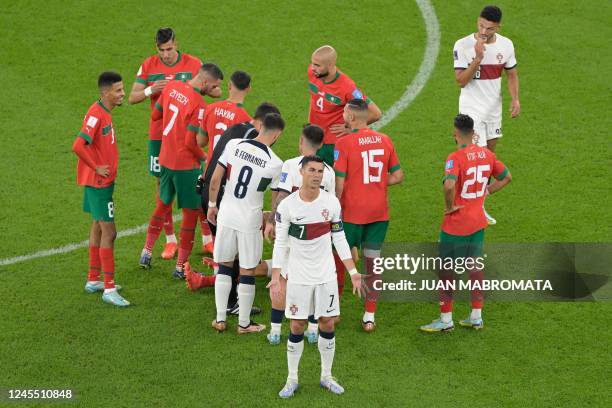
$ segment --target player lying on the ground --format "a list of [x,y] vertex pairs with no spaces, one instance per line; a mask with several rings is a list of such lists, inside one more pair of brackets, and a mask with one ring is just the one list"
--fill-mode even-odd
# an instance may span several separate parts
[[290,334],[287,344],[288,375],[286,384],[279,393],[279,397],[286,398],[293,396],[298,387],[298,371],[299,363],[304,347],[303,339],[308,316],[313,310],[319,326],[318,348],[321,356],[321,368],[320,385],[336,394],[344,393],[344,389],[332,376],[332,367],[335,351],[335,337],[334,328],[335,318],[340,315],[340,304],[338,296],[338,288],[332,251],[332,242],[350,274],[354,293],[361,297],[362,293],[362,276],[357,272],[343,231],[340,202],[333,194],[324,191],[320,188],[324,172],[324,161],[317,156],[306,156],[302,159],[300,172],[303,178],[302,186],[280,203],[276,213],[276,238],[274,246],[272,278],[268,286],[272,297],[278,299],[282,294],[280,279],[284,269],[287,278],[285,315],[290,321]]

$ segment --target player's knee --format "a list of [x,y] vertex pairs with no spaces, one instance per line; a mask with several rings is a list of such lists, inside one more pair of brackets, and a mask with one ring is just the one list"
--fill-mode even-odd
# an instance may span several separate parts
[[291,320],[290,329],[292,334],[301,335],[303,335],[304,332],[306,327],[306,320]]
[[102,236],[102,240],[103,238],[106,242],[111,241],[111,242],[115,240],[117,234],[114,222],[108,222],[100,221],[99,224],[101,230]]
[[319,331],[329,332],[333,332],[334,330],[334,325],[335,317],[321,317],[318,320]]

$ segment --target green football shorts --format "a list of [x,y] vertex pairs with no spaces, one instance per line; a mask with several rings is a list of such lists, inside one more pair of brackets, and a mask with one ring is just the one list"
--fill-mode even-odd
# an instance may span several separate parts
[[380,250],[384,241],[388,227],[390,221],[379,221],[367,224],[355,224],[347,222],[343,223],[344,227],[344,231],[350,248],[355,247],[359,249],[364,248],[378,250]]
[[453,258],[479,257],[483,255],[484,237],[484,228],[474,233],[466,236],[462,236],[449,234],[443,231],[440,232],[439,251],[440,257],[444,258],[448,257]]
[[85,186],[83,204],[83,210],[92,215],[93,220],[97,221],[114,222],[114,204],[113,199],[114,183],[107,187],[99,188]]
[[161,165],[160,188],[160,199],[167,205],[171,203],[176,195],[177,199],[178,208],[198,209],[201,208],[201,198],[196,191],[196,186],[198,177],[201,173],[200,168],[188,170],[171,170]]
[[148,146],[149,170],[149,174],[156,177],[161,177],[161,167],[159,163],[159,155],[161,150],[161,146],[162,140],[149,140]]

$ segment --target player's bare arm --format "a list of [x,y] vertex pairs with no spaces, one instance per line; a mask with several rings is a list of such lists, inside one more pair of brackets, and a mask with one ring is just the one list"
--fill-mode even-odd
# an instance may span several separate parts
[[508,83],[508,89],[511,96],[511,104],[509,109],[511,114],[512,119],[520,115],[519,89],[519,82],[518,73],[516,68],[511,68],[513,69],[506,70],[507,79]]
[[270,281],[266,286],[270,291],[271,297],[275,300],[281,300],[282,291],[280,281],[280,276],[281,268],[272,268],[272,276]]
[[336,176],[335,179],[335,194],[338,199],[340,199],[342,195],[344,187],[345,178],[340,176]]
[[264,231],[264,235],[267,240],[273,239],[275,235],[275,215],[279,204],[283,200],[290,194],[281,190],[276,192],[272,192],[272,209],[268,217]]
[[404,178],[404,173],[402,169],[400,168],[389,174],[388,178],[387,179],[387,185],[393,185],[400,184],[403,182]]
[[203,131],[198,132],[197,137],[197,144],[202,148],[206,147],[208,145],[209,139],[208,134],[207,132],[202,130]]
[[162,91],[165,86],[170,80],[165,80],[156,81],[153,86],[147,87],[143,84],[138,82],[134,82],[131,90],[128,99],[129,104],[135,104],[139,103],[143,101],[149,96],[158,94]]
[[217,219],[218,209],[216,206],[217,199],[222,179],[224,177],[226,169],[218,163],[216,167],[210,182],[209,191],[209,199],[207,217],[208,221],[215,225],[217,224]]
[[445,204],[445,208],[444,213],[449,214],[454,212],[462,208],[464,206],[456,206],[454,203],[455,190],[456,186],[456,181],[453,179],[446,179],[443,185]]
[[371,100],[368,104],[368,115],[367,124],[369,125],[379,120],[382,116],[382,112],[378,106],[372,101]]
[[366,294],[366,288],[363,284],[363,276],[356,269],[351,250],[348,245],[345,235],[343,231],[332,232],[332,242],[339,256],[350,275],[353,288],[353,294],[356,294],[360,298]]
[[493,194],[505,187],[508,184],[512,181],[512,177],[509,171],[506,175],[502,180],[497,180],[497,179],[487,187],[488,194]]

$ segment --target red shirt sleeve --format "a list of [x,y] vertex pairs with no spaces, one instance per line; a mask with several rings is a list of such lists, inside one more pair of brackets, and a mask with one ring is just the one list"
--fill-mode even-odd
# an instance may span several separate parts
[[443,181],[448,179],[457,180],[459,173],[459,164],[454,154],[450,154],[447,159],[445,165]]
[[347,139],[342,139],[335,145],[334,152],[334,168],[336,176],[345,177],[347,172],[348,164],[348,148],[345,146],[347,143],[343,141]]
[[94,114],[88,112],[85,117],[81,128],[78,134],[78,136],[82,138],[89,144],[93,143],[96,137],[99,132],[101,123],[101,119]]
[[157,100],[153,109],[152,108],[151,118],[153,121],[157,121],[162,119],[163,117],[163,110],[164,96],[165,92],[163,90],[162,92]]

